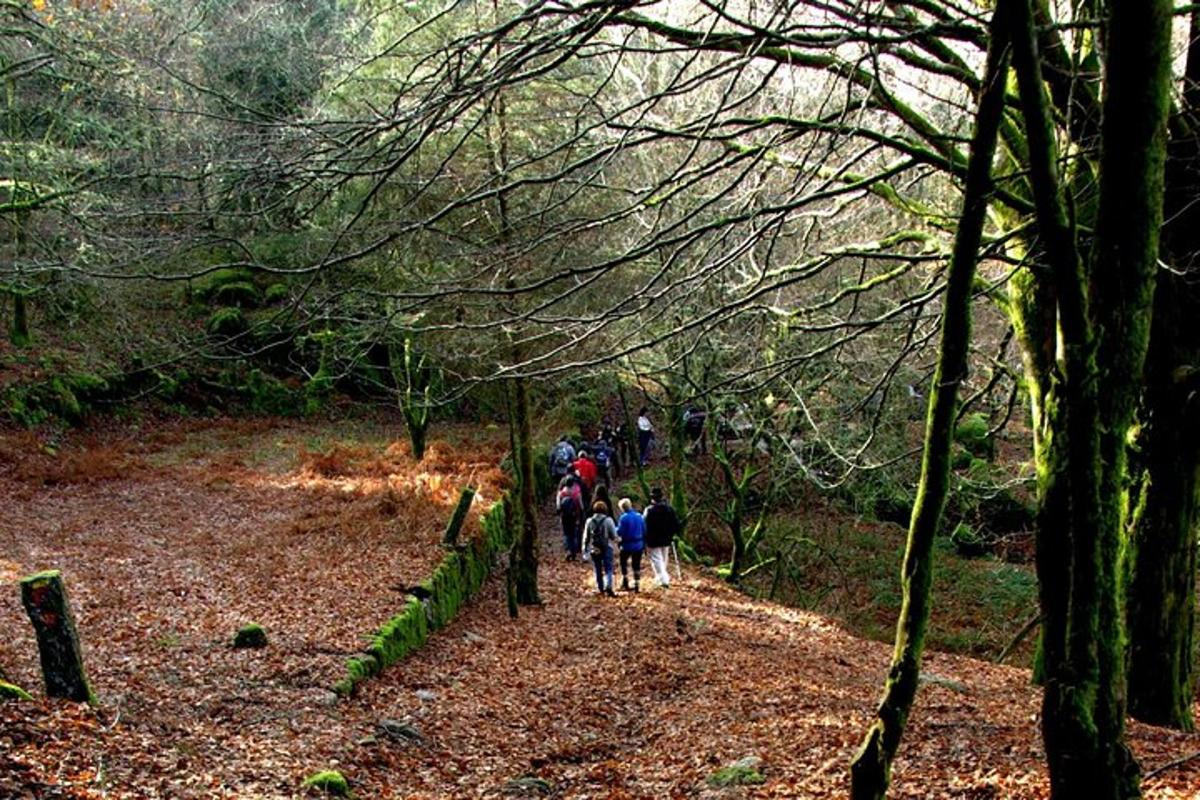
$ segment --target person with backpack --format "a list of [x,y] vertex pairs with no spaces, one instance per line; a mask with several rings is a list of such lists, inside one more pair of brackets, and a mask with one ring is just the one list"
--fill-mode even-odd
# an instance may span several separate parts
[[598,484],[593,495],[593,505],[597,503],[603,503],[605,507],[605,513],[616,522],[617,516],[614,512],[615,507],[611,499],[608,487],[604,484]]
[[[622,590],[638,592],[640,587],[640,577],[642,558],[644,549],[645,523],[641,514],[634,509],[630,498],[623,498],[617,503],[622,513],[617,524],[618,537],[620,538],[620,566],[622,574]],[[632,562],[634,582],[631,590],[628,580],[627,566]]]
[[593,513],[585,525],[583,547],[590,553],[594,568],[599,593],[615,598],[613,587],[613,548],[621,543],[613,519],[606,513],[604,503],[597,502],[593,507]]
[[580,449],[578,459],[571,465],[579,476],[585,509],[591,508],[591,497],[597,482],[598,470],[588,451]]
[[556,444],[552,447],[549,459],[549,468],[551,476],[557,481],[562,480],[568,473],[571,465],[576,459],[576,450],[565,433]]
[[655,487],[651,492],[651,504],[643,514],[645,526],[645,545],[648,550],[652,571],[660,586],[667,589],[670,585],[669,554],[674,538],[681,531],[681,523],[675,511],[665,500],[661,488]]
[[581,525],[583,517],[582,495],[578,481],[573,475],[567,475],[560,486],[556,498],[556,509],[561,518],[564,546],[567,561],[577,560],[581,554]]
[[610,466],[613,460],[614,452],[607,442],[601,437],[593,443],[591,452],[594,452],[594,461],[596,465],[598,474],[598,481],[603,483],[607,487],[610,483]]

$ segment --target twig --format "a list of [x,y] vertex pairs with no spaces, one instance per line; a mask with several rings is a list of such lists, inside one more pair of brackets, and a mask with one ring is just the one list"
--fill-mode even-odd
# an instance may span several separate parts
[[1195,759],[1200,758],[1200,751],[1195,751],[1147,772],[1143,776],[1144,780],[1154,777],[1168,770],[1181,765]]
[[1002,650],[996,659],[996,663],[1002,663],[1011,653],[1039,623],[1041,618],[1040,612],[1037,612],[1026,622],[1013,638]]

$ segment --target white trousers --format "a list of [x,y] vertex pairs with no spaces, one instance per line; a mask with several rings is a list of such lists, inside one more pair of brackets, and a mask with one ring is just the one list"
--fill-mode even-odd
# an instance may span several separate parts
[[648,549],[650,564],[655,578],[658,583],[665,586],[670,584],[669,561],[669,547],[652,547]]

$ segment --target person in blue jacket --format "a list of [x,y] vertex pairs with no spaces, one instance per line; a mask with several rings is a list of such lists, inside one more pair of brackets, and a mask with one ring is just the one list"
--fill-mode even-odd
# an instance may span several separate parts
[[620,566],[622,574],[622,591],[630,591],[627,569],[630,562],[632,562],[633,574],[632,592],[639,592],[641,564],[645,543],[645,522],[641,514],[634,509],[629,498],[623,498],[617,503],[622,513],[618,521],[618,535],[621,541],[620,548]]

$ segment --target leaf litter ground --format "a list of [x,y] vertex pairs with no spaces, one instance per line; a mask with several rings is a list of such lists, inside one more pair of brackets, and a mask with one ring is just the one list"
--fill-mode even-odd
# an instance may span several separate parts
[[[229,422],[160,425],[152,434],[98,433],[47,456],[23,433],[0,438],[0,580],[9,599],[0,604],[0,673],[30,689],[41,689],[32,632],[17,599],[16,580],[37,569],[60,567],[67,577],[100,709],[48,701],[0,704],[0,797],[294,797],[304,776],[327,767],[345,772],[359,797],[495,797],[544,792],[572,798],[744,797],[840,797],[846,794],[846,767],[870,715],[889,656],[888,646],[855,639],[823,617],[749,599],[693,569],[667,591],[644,577],[642,593],[597,597],[589,568],[560,560],[553,516],[543,519],[542,606],[508,619],[500,580],[491,581],[479,599],[416,655],[340,702],[329,690],[362,639],[400,607],[403,589],[422,580],[442,554],[436,543],[460,486],[471,479],[493,499],[504,483],[493,462],[504,438],[495,431],[456,429],[419,465],[383,431],[342,430],[305,423]],[[1027,671],[933,653],[895,774],[893,798],[1041,798],[1047,790],[1037,725],[1038,697]],[[1131,741],[1148,770],[1200,749],[1200,737],[1134,725]],[[1200,760],[1192,760],[1146,781],[1149,798],[1200,797]],[[705,779],[721,767],[746,756],[759,757],[766,783],[755,787],[709,789]],[[264,625],[272,643],[262,651],[234,651],[227,645],[236,628],[250,620]],[[397,737],[397,722],[420,735]]]

